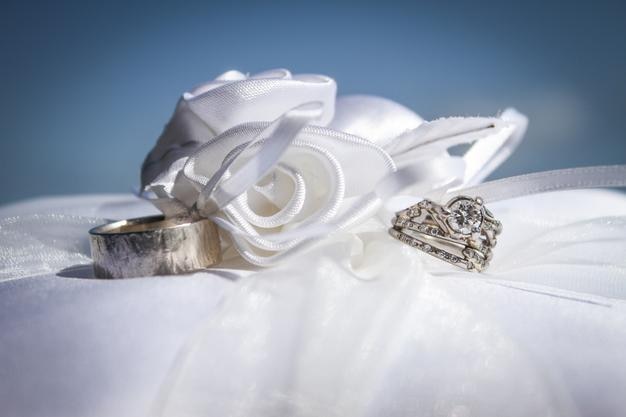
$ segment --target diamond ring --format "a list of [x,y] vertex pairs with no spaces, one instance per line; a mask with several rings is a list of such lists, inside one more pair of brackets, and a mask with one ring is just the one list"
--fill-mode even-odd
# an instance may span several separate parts
[[450,200],[447,204],[441,205],[429,200],[424,200],[397,213],[392,220],[392,228],[388,230],[392,236],[402,242],[447,262],[470,271],[483,271],[488,265],[492,257],[492,251],[497,242],[496,236],[502,232],[502,225],[484,205],[483,200],[479,197],[473,198],[465,196],[459,196]]

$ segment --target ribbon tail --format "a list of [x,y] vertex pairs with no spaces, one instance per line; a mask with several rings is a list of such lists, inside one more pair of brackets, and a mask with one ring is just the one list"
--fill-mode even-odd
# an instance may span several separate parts
[[505,178],[484,183],[476,186],[447,193],[445,197],[450,198],[460,195],[480,196],[487,202],[492,202],[546,192],[572,189],[599,188],[626,187],[626,165],[609,165],[607,166],[598,166],[574,168],[546,171]]

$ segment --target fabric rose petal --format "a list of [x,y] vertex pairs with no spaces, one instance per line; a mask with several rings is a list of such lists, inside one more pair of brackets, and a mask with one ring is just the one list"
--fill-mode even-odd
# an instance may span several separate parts
[[[245,260],[257,265],[270,265],[308,246],[330,232],[348,227],[374,214],[378,208],[382,197],[407,187],[419,194],[477,183],[502,162],[520,141],[526,126],[526,118],[511,109],[494,118],[451,118],[425,122],[415,113],[392,101],[373,96],[351,96],[336,98],[336,83],[331,78],[321,75],[293,75],[287,70],[279,69],[248,76],[236,71],[230,71],[182,95],[172,117],[142,167],[142,193],[169,217],[193,210],[213,220],[232,237],[233,245]],[[446,150],[454,145],[476,142],[463,157],[450,156]]]

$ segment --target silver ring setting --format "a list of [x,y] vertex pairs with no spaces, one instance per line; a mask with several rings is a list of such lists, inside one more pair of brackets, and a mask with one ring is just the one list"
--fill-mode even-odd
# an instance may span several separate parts
[[204,269],[221,262],[221,248],[217,226],[207,218],[185,217],[166,218],[162,216],[151,216],[114,222],[93,228],[89,231],[92,257],[94,264],[94,272],[97,278],[120,278],[180,274]]
[[493,249],[497,243],[497,236],[502,232],[502,225],[484,205],[482,198],[476,197],[459,196],[453,198],[446,205],[441,205],[429,200],[424,200],[397,213],[392,220],[392,228],[388,231],[393,237],[406,244],[454,265],[470,271],[482,272],[488,267],[493,255]]

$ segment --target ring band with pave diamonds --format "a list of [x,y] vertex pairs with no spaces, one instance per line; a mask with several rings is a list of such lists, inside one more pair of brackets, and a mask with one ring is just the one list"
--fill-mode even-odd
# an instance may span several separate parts
[[492,257],[492,250],[497,242],[496,236],[502,232],[502,225],[483,204],[483,200],[479,197],[473,198],[465,196],[453,197],[446,205],[441,205],[429,200],[424,200],[397,213],[392,220],[393,227],[388,231],[391,235],[402,242],[447,262],[470,271],[483,271],[488,265]]
[[191,216],[166,218],[162,216],[151,216],[114,222],[99,226],[89,231],[94,271],[97,278],[113,278],[142,277],[186,273],[203,269],[221,262],[221,249],[218,231],[216,225],[208,219]]

